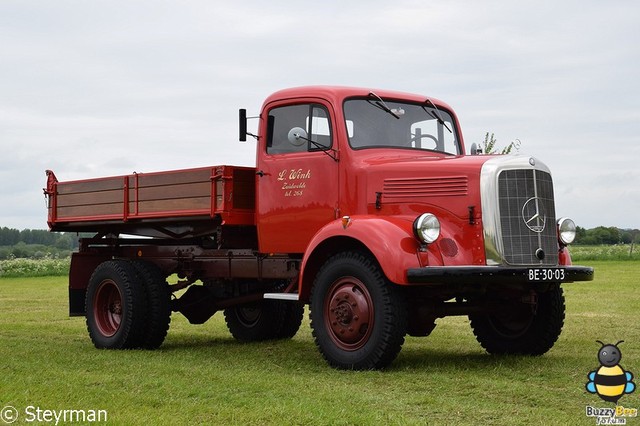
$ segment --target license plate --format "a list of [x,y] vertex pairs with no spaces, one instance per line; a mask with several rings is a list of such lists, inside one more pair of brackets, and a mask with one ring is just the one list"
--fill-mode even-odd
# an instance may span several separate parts
[[537,268],[533,269],[528,269],[528,280],[531,281],[542,282],[547,281],[552,282],[565,281],[565,269],[561,268]]

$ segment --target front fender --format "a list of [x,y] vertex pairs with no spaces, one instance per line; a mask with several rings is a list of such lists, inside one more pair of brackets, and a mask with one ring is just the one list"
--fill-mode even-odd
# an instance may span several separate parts
[[337,252],[356,249],[366,249],[374,256],[388,279],[396,284],[408,284],[406,273],[407,269],[420,266],[418,255],[420,244],[413,234],[413,218],[391,217],[393,218],[368,215],[360,215],[334,221],[326,225],[317,232],[308,245],[302,262],[299,286],[299,293],[301,300],[306,300],[316,274],[326,259]]

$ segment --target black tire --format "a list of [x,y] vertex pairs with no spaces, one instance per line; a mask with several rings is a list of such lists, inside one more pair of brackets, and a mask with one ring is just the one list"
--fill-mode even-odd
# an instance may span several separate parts
[[279,334],[282,329],[285,320],[286,312],[285,305],[282,301],[265,299],[261,301],[229,308],[224,310],[225,321],[230,332],[235,339],[246,342],[269,340],[279,338]]
[[276,338],[283,339],[291,339],[297,334],[302,322],[304,314],[304,305],[298,302],[282,301],[278,301],[284,305],[285,313],[283,323],[280,331],[277,333]]
[[135,268],[139,278],[144,286],[146,298],[146,307],[144,332],[140,347],[147,349],[156,349],[162,344],[167,334],[169,328],[171,317],[171,309],[170,305],[171,293],[165,277],[157,266],[151,262],[145,261],[133,261],[132,263]]
[[107,349],[126,349],[138,347],[144,334],[145,324],[146,300],[143,286],[138,278],[136,270],[129,262],[120,260],[102,262],[94,271],[89,281],[86,297],[86,323],[91,340],[96,348]]
[[311,294],[310,309],[311,325],[315,342],[324,358],[331,366],[341,369],[366,370],[383,368],[389,365],[397,356],[404,342],[407,326],[407,304],[399,289],[388,281],[375,261],[360,252],[344,252],[329,258],[322,267],[316,277]]
[[565,316],[565,306],[562,288],[558,285],[554,285],[551,289],[545,292],[538,293],[535,314],[531,305],[519,303],[515,309],[497,314],[469,315],[469,319],[475,336],[478,341],[486,351],[492,354],[542,355],[552,348],[561,333]]

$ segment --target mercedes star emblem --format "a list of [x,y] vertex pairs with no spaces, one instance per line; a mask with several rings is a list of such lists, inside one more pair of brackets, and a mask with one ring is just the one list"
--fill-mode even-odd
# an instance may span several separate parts
[[537,197],[532,197],[525,202],[522,209],[522,217],[525,224],[530,230],[537,233],[541,233],[545,228],[546,218],[544,206],[541,200]]

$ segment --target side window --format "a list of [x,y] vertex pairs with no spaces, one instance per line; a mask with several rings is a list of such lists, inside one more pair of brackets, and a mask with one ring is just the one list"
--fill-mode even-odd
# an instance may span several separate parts
[[323,106],[316,104],[302,104],[275,108],[269,111],[269,116],[273,123],[273,128],[267,141],[267,153],[274,154],[313,151],[327,147],[331,147],[332,143],[331,129],[328,112]]

